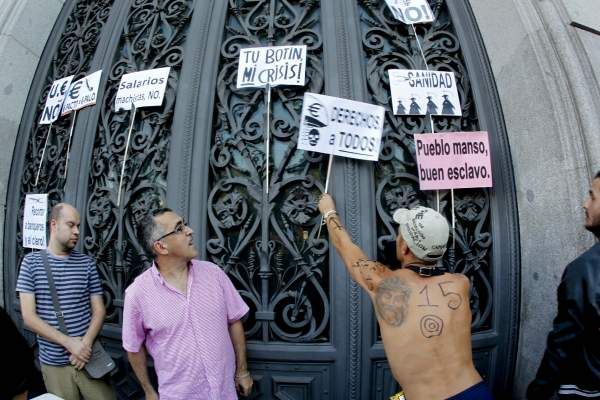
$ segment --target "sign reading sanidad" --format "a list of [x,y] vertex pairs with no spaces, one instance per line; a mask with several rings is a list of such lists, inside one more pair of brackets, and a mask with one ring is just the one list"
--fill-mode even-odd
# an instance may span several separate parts
[[163,100],[166,86],[170,70],[170,67],[163,67],[154,69],[135,72],[123,75],[121,79],[115,99],[115,111],[124,110],[131,110],[132,104],[137,108],[155,106],[160,106]]
[[383,129],[385,109],[381,106],[307,92],[304,98],[298,142],[298,148],[305,150],[364,160],[377,161],[379,154]]
[[462,112],[458,94],[456,80],[453,72],[445,71],[388,69],[392,102],[392,108],[395,115],[434,115],[461,116]]

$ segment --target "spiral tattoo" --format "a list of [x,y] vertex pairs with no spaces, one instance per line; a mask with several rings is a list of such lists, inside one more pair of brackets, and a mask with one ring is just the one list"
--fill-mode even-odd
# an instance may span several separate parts
[[420,325],[421,330],[422,334],[425,338],[430,338],[436,336],[440,336],[443,330],[443,320],[437,316],[429,314],[421,318]]

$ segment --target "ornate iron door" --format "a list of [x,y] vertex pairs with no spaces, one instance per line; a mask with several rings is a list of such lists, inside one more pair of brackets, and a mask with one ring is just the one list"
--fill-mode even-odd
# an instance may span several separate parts
[[[9,193],[5,233],[5,282],[6,304],[17,313],[14,282],[23,252],[20,246],[22,205],[26,192],[49,192],[52,203],[65,199],[82,209],[82,249],[96,258],[103,283],[108,313],[103,335],[121,365],[115,379],[121,398],[137,398],[141,394],[119,344],[124,290],[149,261],[135,234],[142,214],[165,203],[188,217],[202,256],[224,268],[251,309],[245,323],[251,368],[257,385],[254,399],[384,399],[397,390],[386,360],[370,301],[349,278],[344,267],[329,245],[325,231],[318,238],[319,218],[316,203],[324,185],[327,160],[323,155],[295,150],[303,95],[308,91],[373,103],[390,109],[387,68],[426,68],[455,71],[459,85],[463,118],[434,117],[434,131],[485,130],[490,131],[495,189],[455,191],[455,245],[443,260],[450,270],[466,273],[472,281],[473,347],[477,367],[501,399],[510,393],[517,335],[518,285],[518,242],[512,169],[501,112],[487,59],[466,0],[429,0],[437,21],[412,28],[395,21],[382,0],[130,0],[121,2],[72,0],[67,1],[42,57],[21,124],[11,175],[11,187],[21,188]],[[330,189],[353,239],[375,259],[383,241],[393,235],[391,213],[396,207],[439,203],[435,193],[419,192],[414,155],[413,135],[432,130],[429,118],[397,117],[387,111],[383,146],[378,164],[335,159]],[[80,113],[76,124],[69,169],[66,179],[60,171],[65,159],[68,120],[64,120],[50,139],[50,155],[43,165],[40,186],[32,186],[47,129],[35,127],[48,84],[58,77],[74,73],[81,76],[101,68],[105,71],[100,96],[102,103]],[[270,154],[264,153],[267,90],[236,89],[237,58],[241,47],[306,44],[308,49],[306,86],[271,88]],[[135,124],[122,204],[115,202],[129,114],[114,112],[112,105],[121,74],[165,65],[171,67],[164,106],[140,110]],[[438,198],[441,211],[451,218],[451,194],[443,191]],[[264,184],[269,163],[269,185]]]

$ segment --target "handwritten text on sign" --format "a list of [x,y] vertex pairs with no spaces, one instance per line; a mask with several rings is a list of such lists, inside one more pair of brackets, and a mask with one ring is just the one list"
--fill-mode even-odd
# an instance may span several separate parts
[[392,108],[395,115],[436,115],[461,116],[462,112],[454,73],[446,71],[406,70],[388,69],[392,101]]
[[452,133],[428,134],[415,135],[415,142],[420,186],[421,190],[431,190],[486,187],[492,187],[492,177],[488,132],[454,132]]
[[46,243],[47,199],[47,194],[27,194],[25,201],[23,227],[23,247],[39,249],[46,249]]
[[126,74],[122,76],[115,99],[115,111],[131,109],[132,103],[137,108],[155,106],[161,106],[170,70],[170,66]]
[[300,46],[283,46],[240,49],[240,55],[237,79],[237,88],[276,86],[277,85],[298,85],[303,86],[305,83],[305,70],[307,51],[307,47],[304,45]]
[[351,158],[373,161],[378,160],[383,128],[385,109],[380,106],[339,98],[311,93],[305,93],[298,142],[298,149],[336,155]]
[[73,78],[73,75],[54,81],[47,96],[45,105],[39,125],[50,124],[57,120],[60,114],[64,99],[68,91],[71,82]]
[[76,81],[77,82],[72,83],[65,99],[62,109],[61,116],[68,114],[73,111],[81,109],[88,106],[96,104],[96,99],[102,73],[102,69],[96,72]]
[[394,18],[406,24],[426,23],[434,21],[433,13],[429,5],[427,0],[385,0],[392,13]]

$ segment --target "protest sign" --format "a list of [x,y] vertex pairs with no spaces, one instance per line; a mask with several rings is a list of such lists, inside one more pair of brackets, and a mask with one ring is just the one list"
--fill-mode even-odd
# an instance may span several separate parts
[[384,121],[384,108],[380,106],[339,98],[311,93],[305,93],[298,142],[298,148],[304,150],[318,152],[352,158],[374,161],[378,160]]
[[23,225],[23,229],[22,233],[23,239],[23,247],[39,249],[46,249],[46,233],[47,211],[47,194],[27,194],[25,201]]
[[305,83],[305,69],[307,53],[307,47],[304,45],[300,46],[287,46],[265,47],[246,48],[240,50],[240,54],[237,79],[237,88],[261,87],[283,85],[298,85],[303,86]]
[[492,187],[492,176],[488,132],[454,132],[452,133],[422,134],[415,135],[415,145],[419,179],[421,190],[433,190],[484,187]]
[[115,99],[115,111],[126,110],[131,110],[132,103],[136,108],[155,106],[160,106],[162,103],[167,82],[170,70],[170,66],[148,70],[140,71],[123,75],[121,79]]
[[73,75],[54,81],[48,94],[40,122],[38,123],[41,125],[51,124],[58,119],[62,107],[63,101],[69,88]]
[[428,23],[434,21],[434,16],[427,0],[386,0],[387,5],[392,12],[394,18],[406,24]]
[[88,106],[96,104],[96,99],[102,73],[102,69],[77,81],[71,84],[63,104],[61,115],[62,116],[66,115],[73,111],[81,109]]
[[388,70],[392,100],[392,108],[395,115],[434,115],[461,116],[462,112],[457,90],[456,80],[453,72],[443,71],[413,70],[404,70],[392,69]]

